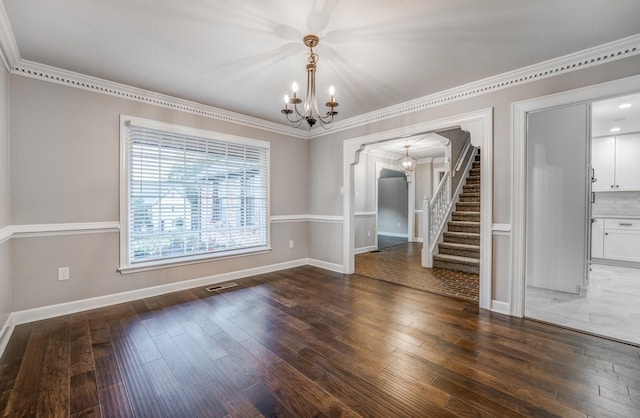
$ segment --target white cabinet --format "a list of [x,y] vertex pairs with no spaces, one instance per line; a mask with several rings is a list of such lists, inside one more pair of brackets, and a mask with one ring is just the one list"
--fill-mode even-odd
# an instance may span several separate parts
[[604,256],[603,248],[604,244],[604,219],[600,218],[593,218],[592,221],[591,251],[591,258],[603,258]]
[[603,254],[605,259],[620,260],[625,261],[640,262],[640,220],[624,219],[605,219],[604,226],[604,243]]
[[637,163],[640,158],[640,134],[630,134],[612,137],[592,138],[592,167],[594,168],[596,181],[592,184],[592,190],[597,192],[604,191],[636,191],[640,190],[640,164]]

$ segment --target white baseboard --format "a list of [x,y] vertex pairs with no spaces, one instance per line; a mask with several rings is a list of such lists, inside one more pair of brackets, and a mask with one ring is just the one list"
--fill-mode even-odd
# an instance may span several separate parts
[[500,301],[492,300],[491,305],[491,311],[494,312],[506,315],[510,315],[510,305],[509,303]]
[[302,266],[309,264],[306,259],[300,259],[287,262],[231,272],[173,283],[114,294],[96,297],[14,312],[12,315],[14,324],[21,324],[98,308],[164,294],[222,282]]
[[408,234],[406,233],[402,233],[384,232],[380,232],[379,230],[378,235],[403,238],[408,238]]
[[13,319],[13,314],[10,314],[5,321],[5,323],[0,326],[0,358],[1,358],[7,345],[12,334],[13,330],[15,326],[15,323]]
[[344,266],[340,264],[330,263],[325,261],[308,258],[307,260],[306,258],[306,264],[327,270],[333,271],[339,273],[343,273],[344,271]]
[[359,254],[360,254],[376,250],[376,246],[374,244],[373,246],[363,247],[354,249],[354,255]]

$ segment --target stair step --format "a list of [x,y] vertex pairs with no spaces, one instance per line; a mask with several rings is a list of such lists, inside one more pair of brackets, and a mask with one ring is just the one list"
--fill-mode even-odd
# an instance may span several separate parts
[[475,176],[480,176],[480,168],[473,168],[469,170],[469,175],[470,177]]
[[480,184],[480,177],[478,176],[470,176],[466,178],[466,185],[476,184]]
[[481,167],[481,163],[478,161],[476,161],[472,163],[472,167],[470,168],[475,169],[480,169]]
[[480,187],[481,187],[479,183],[475,184],[467,184],[463,185],[463,193],[467,192],[470,193],[480,193]]
[[462,202],[480,202],[480,193],[461,193],[459,197],[459,201]]
[[434,267],[459,271],[476,274],[479,274],[479,268],[480,264],[478,259],[471,258],[467,257],[461,257],[452,255],[442,254],[437,254],[433,256],[434,263]]
[[478,202],[459,202],[457,203],[456,204],[456,211],[469,212],[480,212],[480,203]]
[[480,255],[480,245],[474,245],[455,243],[448,243],[444,242],[439,244],[439,254],[443,254],[476,259],[479,259]]
[[452,220],[455,221],[480,222],[480,212],[476,211],[455,211],[452,215]]
[[478,233],[457,232],[453,231],[448,231],[443,233],[444,243],[456,243],[472,245],[480,245],[480,234]]
[[478,233],[479,235],[480,229],[480,222],[454,221],[449,221],[448,224],[448,231],[453,232],[457,232]]

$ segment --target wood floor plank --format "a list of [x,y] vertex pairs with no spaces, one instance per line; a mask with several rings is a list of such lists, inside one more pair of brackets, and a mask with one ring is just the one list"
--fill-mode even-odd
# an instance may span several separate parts
[[270,416],[392,416],[483,417],[487,416],[640,417],[640,348],[524,319],[508,317],[479,309],[474,303],[439,296],[356,275],[347,276],[308,266],[236,280],[237,286],[211,293],[202,287],[17,326],[0,361],[0,416],[130,417],[217,416],[247,417]]

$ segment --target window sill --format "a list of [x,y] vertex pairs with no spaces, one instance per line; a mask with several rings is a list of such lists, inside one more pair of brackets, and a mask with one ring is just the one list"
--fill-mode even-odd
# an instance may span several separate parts
[[213,253],[203,254],[195,256],[183,257],[176,259],[157,260],[146,262],[137,263],[132,265],[120,267],[117,271],[123,275],[135,273],[163,269],[216,261],[247,256],[257,255],[271,252],[271,247],[259,247],[257,248],[229,251],[222,253]]

